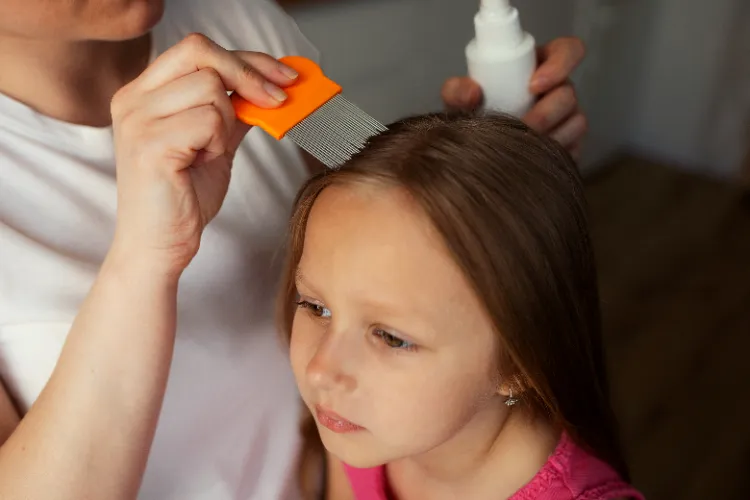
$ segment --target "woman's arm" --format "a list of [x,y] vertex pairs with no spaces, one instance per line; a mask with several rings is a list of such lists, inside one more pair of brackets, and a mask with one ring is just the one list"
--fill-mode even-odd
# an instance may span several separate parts
[[[85,498],[132,499],[137,494],[160,409],[170,364],[174,339],[177,280],[172,276],[160,274],[134,261],[110,254],[72,327],[54,372],[38,399],[0,449],[0,499],[81,499]],[[0,422],[13,426],[13,415],[4,407]]]
[[[202,35],[193,34],[164,53],[137,78],[114,95],[112,111],[117,173],[117,225],[112,246],[91,290],[76,317],[51,378],[37,400],[0,449],[0,499],[9,500],[133,499],[137,495],[162,403],[174,343],[177,287],[180,276],[198,250],[203,230],[219,210],[227,191],[234,154],[248,128],[237,122],[227,90],[233,90],[260,107],[279,106],[282,85],[290,83],[289,69],[268,55],[250,52],[228,52]],[[11,414],[6,420],[9,426],[14,424]]]

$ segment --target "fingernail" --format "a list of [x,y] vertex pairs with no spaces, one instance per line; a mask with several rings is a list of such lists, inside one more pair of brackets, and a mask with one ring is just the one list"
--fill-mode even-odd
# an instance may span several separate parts
[[279,87],[269,82],[265,82],[263,85],[264,90],[272,97],[277,101],[282,102],[287,99],[287,94]]
[[280,65],[279,66],[279,70],[283,75],[292,80],[296,79],[299,76],[297,71],[296,71],[292,68],[283,64],[282,64]]

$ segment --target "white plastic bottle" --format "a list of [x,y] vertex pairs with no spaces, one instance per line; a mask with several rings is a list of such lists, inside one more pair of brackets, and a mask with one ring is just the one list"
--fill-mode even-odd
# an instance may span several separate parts
[[529,109],[535,100],[529,89],[530,81],[536,67],[535,40],[531,35],[523,31],[520,22],[518,10],[510,5],[509,0],[481,0],[479,11],[474,18],[475,36],[466,49],[469,76],[481,85],[484,95],[484,107],[489,110],[501,111],[521,118]]

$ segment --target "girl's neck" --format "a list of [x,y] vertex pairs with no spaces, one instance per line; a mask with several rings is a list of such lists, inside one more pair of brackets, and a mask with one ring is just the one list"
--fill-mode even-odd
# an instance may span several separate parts
[[508,498],[533,478],[554,451],[561,435],[548,424],[540,419],[533,420],[520,409],[514,409],[509,413],[491,407],[480,413],[451,440],[424,454],[390,463],[386,468],[389,485],[397,499],[428,498],[437,500],[461,498]]
[[28,106],[45,115],[67,122],[95,126],[107,126],[110,122],[110,101],[116,91],[136,77],[148,64],[151,40],[150,33],[135,39],[116,42],[91,41],[69,42],[38,40],[0,36],[0,66],[11,70],[0,72],[0,92]]

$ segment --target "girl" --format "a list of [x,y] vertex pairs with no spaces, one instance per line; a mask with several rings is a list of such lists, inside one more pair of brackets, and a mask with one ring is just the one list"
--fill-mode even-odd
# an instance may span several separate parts
[[399,122],[340,170],[310,179],[296,201],[282,303],[283,326],[290,338],[292,366],[301,392],[326,448],[331,454],[329,477],[333,478],[340,459],[358,499],[586,499],[643,498],[627,484],[628,472],[619,446],[603,360],[597,280],[587,228],[583,191],[575,165],[563,148],[511,118],[431,115]]

